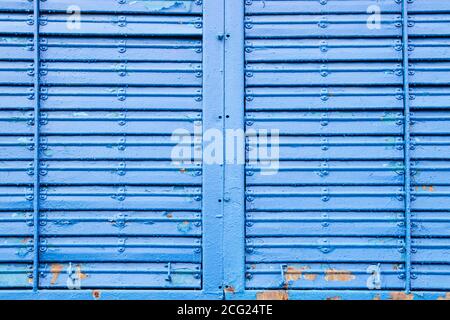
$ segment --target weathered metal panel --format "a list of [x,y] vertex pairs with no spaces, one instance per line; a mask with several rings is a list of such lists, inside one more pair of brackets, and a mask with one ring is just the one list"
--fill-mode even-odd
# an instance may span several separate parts
[[[203,125],[203,65],[202,3],[197,1],[104,1],[97,3],[81,1],[0,1],[0,150],[0,289],[32,289],[36,292],[49,289],[62,291],[102,289],[129,290],[135,289],[162,290],[171,296],[170,289],[202,290],[203,260],[202,163],[198,155],[194,164],[173,164],[172,149],[176,142],[171,139],[172,132],[181,129],[190,136]],[[78,25],[70,25],[72,14],[80,13]]]

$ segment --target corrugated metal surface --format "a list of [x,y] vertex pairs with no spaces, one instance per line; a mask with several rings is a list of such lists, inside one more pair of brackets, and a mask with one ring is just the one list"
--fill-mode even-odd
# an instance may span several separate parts
[[[33,229],[33,182],[36,174],[40,174],[39,261],[39,289],[45,289],[136,288],[201,289],[202,189],[202,169],[200,160],[191,166],[174,166],[171,162],[172,132],[180,127],[194,134],[194,127],[202,124],[202,4],[194,1],[161,2],[135,1],[41,1],[39,65],[40,95],[34,92],[35,67],[33,37],[33,3],[29,1],[1,1],[0,26],[0,158],[0,249],[0,289],[32,288],[33,282]],[[40,172],[34,172],[33,164],[36,99],[40,99]],[[82,10],[80,28],[70,28],[66,10]]]
[[[448,212],[448,159],[446,147],[449,133],[448,111],[448,61],[449,57],[448,26],[450,7],[446,2],[416,0],[408,3],[409,67],[404,69],[402,51],[402,1],[253,1],[246,1],[246,129],[280,129],[280,172],[275,175],[262,175],[261,167],[247,166],[247,190],[246,243],[247,289],[310,289],[321,290],[344,289],[367,290],[375,275],[380,275],[378,290],[405,290],[408,242],[405,208],[405,144],[404,73],[406,69],[411,87],[409,98],[411,118],[412,195],[412,252],[411,290],[447,290],[448,261],[445,257],[449,249],[447,237],[445,218]],[[368,9],[372,4],[380,7],[381,19],[380,29],[368,28]],[[250,150],[256,146],[250,140],[247,145]]]

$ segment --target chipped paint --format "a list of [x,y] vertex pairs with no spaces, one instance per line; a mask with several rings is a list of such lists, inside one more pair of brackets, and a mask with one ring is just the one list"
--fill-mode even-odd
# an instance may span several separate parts
[[390,300],[413,300],[414,298],[414,294],[407,294],[404,292],[391,292],[390,295]]
[[439,300],[450,300],[450,292],[447,292],[444,296],[440,296],[436,299]]
[[57,282],[59,276],[63,269],[63,265],[55,263],[56,264],[51,264],[50,271],[52,275],[52,277],[50,283],[51,285],[55,285]]
[[266,291],[258,292],[256,295],[256,299],[259,300],[287,300],[289,299],[288,292],[285,290],[268,290],[270,291]]
[[311,269],[310,266],[304,266],[298,267],[288,266],[285,273],[285,282],[287,283],[291,281],[295,281],[303,279],[306,280],[313,281],[317,278],[317,274],[310,273],[306,272]]
[[235,288],[232,286],[226,286],[224,291],[227,293],[229,293],[234,294],[235,292]]
[[186,233],[190,231],[191,229],[191,223],[188,221],[182,221],[184,222],[179,223],[177,227],[178,231],[183,232],[181,233]]
[[334,281],[347,282],[356,279],[356,276],[351,273],[350,271],[333,269],[334,268],[330,268],[325,271],[325,280],[328,281]]

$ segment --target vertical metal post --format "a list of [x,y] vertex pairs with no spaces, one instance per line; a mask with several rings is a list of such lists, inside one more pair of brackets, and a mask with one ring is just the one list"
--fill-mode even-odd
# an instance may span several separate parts
[[410,122],[409,79],[409,56],[408,52],[409,47],[408,26],[408,0],[402,0],[402,32],[403,54],[403,80],[404,102],[404,153],[405,175],[404,184],[405,194],[404,198],[405,204],[405,222],[406,226],[405,239],[406,254],[405,252],[405,289],[408,294],[411,290],[411,209],[411,158],[410,153],[411,145]]
[[245,291],[245,130],[245,106],[244,102],[245,92],[244,62],[245,58],[244,43],[244,1],[234,1],[226,0],[225,5],[225,114],[225,129],[231,133],[227,139],[225,175],[224,218],[224,272],[225,292],[231,294]]
[[37,291],[39,287],[39,242],[40,244],[39,234],[40,230],[39,226],[40,210],[40,37],[40,0],[34,0],[34,8],[33,6],[34,14],[34,94],[35,98],[34,113],[34,168],[33,205],[33,223],[34,228],[33,239],[34,252],[33,261],[33,291]]
[[203,2],[203,95],[203,203],[202,207],[203,217],[203,291],[208,294],[223,294],[223,287],[223,206],[224,168],[223,159],[218,163],[211,163],[205,156],[205,151],[212,142],[209,134],[218,131],[223,132],[224,120],[224,43],[225,39],[224,30],[224,6],[225,0],[208,0]]

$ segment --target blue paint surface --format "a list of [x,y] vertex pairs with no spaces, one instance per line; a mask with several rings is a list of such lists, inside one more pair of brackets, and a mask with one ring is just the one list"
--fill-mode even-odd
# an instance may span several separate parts
[[[30,1],[8,0],[0,2],[0,299],[444,299],[448,298],[450,267],[450,161],[450,3],[436,0],[366,0],[291,1],[269,0],[230,1],[220,0],[112,1],[64,0]],[[280,168],[275,175],[266,175],[261,164],[235,164],[236,157],[223,159],[234,164],[206,164],[199,158],[192,164],[172,164],[173,132],[179,128],[192,135],[199,130],[280,130]],[[378,9],[381,15],[379,28],[369,28],[367,22]],[[247,138],[242,144],[247,151],[246,160],[252,161],[251,150],[259,146]],[[80,7],[79,26],[69,24],[75,21]],[[209,141],[199,139],[204,151]]]

